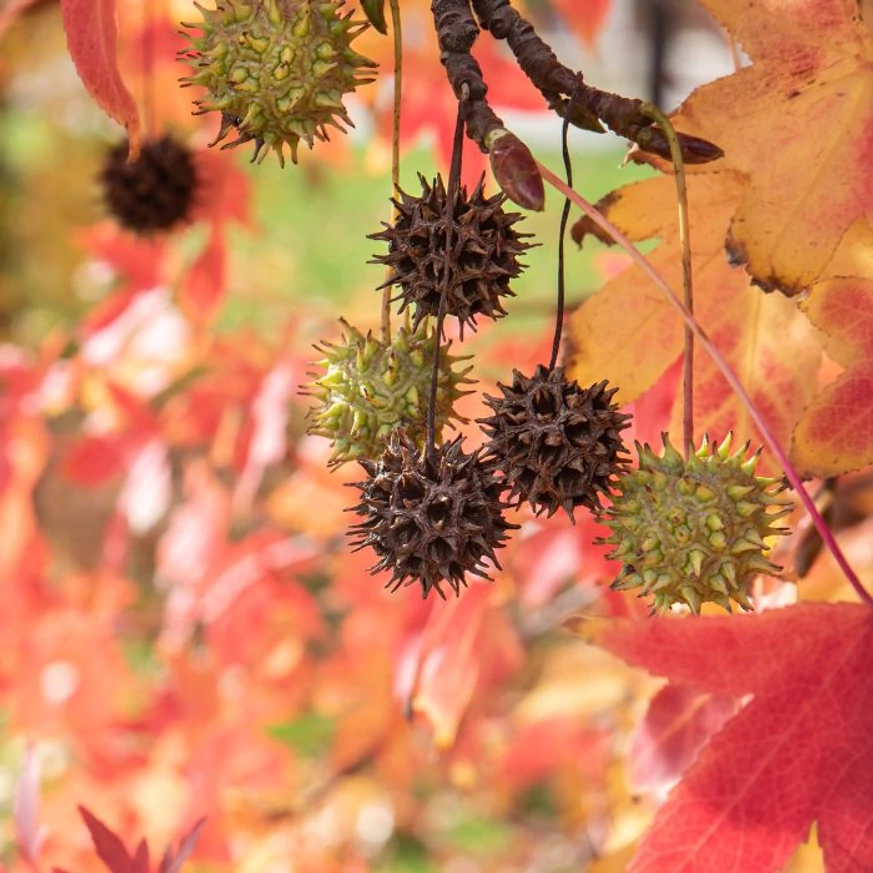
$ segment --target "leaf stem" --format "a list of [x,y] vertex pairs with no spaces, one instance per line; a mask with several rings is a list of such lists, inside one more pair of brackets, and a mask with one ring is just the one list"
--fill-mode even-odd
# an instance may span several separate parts
[[435,341],[432,366],[427,423],[427,438],[426,451],[431,458],[435,453],[435,423],[439,376],[441,344],[451,270],[455,207],[459,195],[463,149],[463,139],[469,90],[464,84],[458,107],[453,143],[451,164],[447,186],[447,196],[443,219],[445,227],[445,244],[440,301],[435,328]]
[[[571,208],[571,200],[565,197],[559,226],[558,251],[557,299],[556,310],[555,328],[549,367],[550,372],[554,370],[558,359],[563,330],[565,303],[565,243],[566,229]],[[572,187],[573,183],[572,165],[568,143],[569,117],[564,117],[562,125],[562,154],[565,173],[568,187]]]
[[628,253],[635,263],[656,285],[673,308],[677,311],[702,347],[715,364],[746,409],[770,449],[776,457],[825,544],[860,599],[868,606],[873,607],[873,596],[866,590],[849,564],[825,520],[821,516],[795,468],[755,404],[730,366],[689,311],[663,278],[620,230],[583,197],[564,183],[560,178],[538,162],[539,169],[544,179],[563,195],[569,198],[596,224],[612,237],[621,248]]
[[[393,197],[397,198],[399,194],[400,162],[400,133],[402,98],[403,59],[402,28],[399,0],[388,0],[391,12],[394,59],[391,174]],[[391,317],[392,285],[387,285],[383,291],[381,310],[381,326],[382,338],[385,343],[389,342],[391,337]],[[398,215],[398,207],[392,206],[392,224],[396,222]]]
[[[677,193],[679,240],[682,254],[683,292],[684,305],[688,312],[693,315],[693,285],[687,189],[683,155],[678,136],[672,124],[665,114],[653,103],[645,103],[639,108],[642,113],[650,117],[656,122],[668,141],[671,157],[674,167]],[[686,323],[684,331],[683,364],[683,435],[684,453],[686,460],[693,449],[695,440],[694,431],[694,333]]]

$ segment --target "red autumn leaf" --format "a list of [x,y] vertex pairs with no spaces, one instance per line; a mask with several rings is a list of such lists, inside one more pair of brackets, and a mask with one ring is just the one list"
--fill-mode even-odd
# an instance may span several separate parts
[[197,258],[188,274],[180,291],[179,300],[180,307],[193,323],[201,327],[208,325],[216,314],[223,300],[226,289],[226,249],[224,232],[221,223],[217,222],[212,225],[206,245]]
[[135,853],[131,860],[130,869],[132,873],[149,873],[149,850],[146,842],[143,838],[138,845]]
[[628,780],[634,793],[650,793],[667,789],[678,779],[712,735],[735,713],[737,706],[735,699],[723,695],[704,694],[686,685],[671,684],[660,690],[651,701],[647,713],[633,733],[628,760]]
[[[513,663],[516,667],[520,657],[517,638],[514,631],[506,626],[501,612],[494,607],[500,596],[500,589],[489,583],[474,582],[462,596],[444,603],[435,601],[422,633],[420,648],[406,655],[416,660],[412,684],[411,709],[423,714],[434,728],[434,744],[447,749],[453,743],[461,722],[477,691],[481,691],[493,674],[497,674]],[[398,674],[408,668],[401,662],[397,668]]]
[[873,309],[873,280],[858,278],[836,278],[815,284],[801,307],[811,322],[827,334],[831,341],[827,347],[830,356],[846,366],[846,370],[836,381],[825,388],[804,411],[795,427],[793,459],[802,473],[811,476],[834,476],[873,463],[873,411],[869,402],[873,393],[873,326],[869,317]]
[[[146,840],[141,839],[134,854],[129,856],[121,839],[86,808],[80,805],[79,810],[89,830],[97,854],[112,873],[150,873],[149,850]],[[177,854],[168,846],[165,851],[158,869],[158,873],[178,873],[182,865],[194,850],[207,819],[201,818],[180,841]]]
[[91,835],[92,841],[99,857],[112,873],[133,873],[132,861],[120,838],[83,806],[79,806],[79,810]]
[[117,32],[114,0],[61,0],[64,27],[71,57],[86,88],[97,103],[112,119],[125,126],[129,138],[131,158],[136,158],[139,152],[140,132],[139,110],[134,99],[121,77],[117,61]]
[[808,603],[751,616],[710,618],[601,621],[570,620],[570,627],[634,665],[704,691],[735,696],[753,695],[753,699],[711,740],[659,810],[627,873],[711,873],[716,870],[771,873],[781,870],[816,821],[827,873],[854,873],[873,869],[873,691],[869,678],[873,669],[873,614],[868,607],[852,604]]
[[86,487],[99,485],[123,474],[126,468],[126,459],[129,440],[122,434],[94,434],[84,436],[76,440],[64,455],[62,470],[63,475],[71,481]]
[[576,718],[564,716],[548,718],[520,726],[507,749],[501,765],[500,783],[513,791],[523,790],[554,775],[568,770],[583,771],[595,769],[607,759],[600,748],[604,743],[604,736]]
[[159,867],[159,873],[179,873],[181,867],[194,850],[202,830],[206,822],[206,818],[201,818],[180,841],[177,853],[174,855],[170,847],[167,847]]
[[198,182],[197,194],[191,216],[191,221],[202,221],[214,223],[235,222],[251,230],[256,227],[251,212],[252,197],[250,179],[234,160],[226,153],[209,149],[201,149],[194,152],[195,171]]

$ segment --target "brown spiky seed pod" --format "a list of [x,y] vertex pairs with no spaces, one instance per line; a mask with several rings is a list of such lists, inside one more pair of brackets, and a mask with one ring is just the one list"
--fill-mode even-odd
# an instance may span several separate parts
[[438,174],[432,186],[419,174],[423,194],[414,196],[401,191],[393,202],[397,211],[396,220],[369,238],[388,243],[388,254],[375,256],[374,261],[388,266],[393,274],[379,289],[392,285],[399,285],[400,311],[411,308],[414,328],[425,318],[439,313],[446,263],[450,271],[447,282],[445,313],[458,319],[462,337],[465,324],[474,329],[478,315],[496,319],[506,314],[500,298],[513,295],[508,283],[524,269],[518,258],[531,245],[523,241],[530,234],[520,234],[512,227],[523,217],[518,213],[507,213],[501,208],[507,197],[501,193],[485,198],[483,191],[484,176],[471,195],[461,185],[455,202],[451,238],[451,255],[447,263],[446,252],[449,225],[445,218],[447,195],[442,179]]
[[433,590],[444,599],[444,582],[458,595],[468,573],[490,579],[485,568],[487,561],[499,568],[495,552],[505,544],[508,531],[517,527],[504,519],[505,504],[501,499],[502,486],[480,459],[478,451],[470,454],[463,451],[463,440],[461,436],[436,448],[432,452],[422,451],[402,430],[394,432],[380,461],[360,460],[368,478],[354,486],[361,490],[360,503],[352,510],[363,518],[350,531],[355,549],[371,547],[380,560],[370,569],[373,574],[387,569],[392,573],[385,587],[394,590],[419,582],[425,599]]
[[603,381],[584,389],[575,381],[568,381],[561,366],[550,370],[540,364],[530,378],[514,369],[512,385],[498,384],[502,397],[485,396],[485,403],[494,411],[491,416],[478,420],[488,438],[485,448],[486,456],[503,476],[512,500],[529,503],[537,514],[544,512],[551,516],[562,507],[574,521],[574,508],[583,506],[591,510],[600,509],[600,495],[610,493],[614,476],[622,472],[626,463],[624,446],[620,434],[628,425],[629,416],[618,411],[618,405],[611,402],[616,390]]
[[128,144],[126,140],[116,145],[107,153],[99,178],[102,185],[104,199],[111,215],[125,228],[139,234],[147,234],[167,230],[189,218],[197,184],[194,159],[190,150],[170,135],[165,135],[158,139],[145,141],[136,160],[128,162]]

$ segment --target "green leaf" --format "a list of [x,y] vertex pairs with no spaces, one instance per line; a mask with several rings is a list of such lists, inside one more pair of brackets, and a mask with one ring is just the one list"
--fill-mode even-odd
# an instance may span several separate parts
[[309,757],[320,757],[329,749],[333,739],[335,728],[335,719],[316,713],[308,713],[292,721],[277,724],[267,727],[267,733],[275,739],[291,747],[302,755]]

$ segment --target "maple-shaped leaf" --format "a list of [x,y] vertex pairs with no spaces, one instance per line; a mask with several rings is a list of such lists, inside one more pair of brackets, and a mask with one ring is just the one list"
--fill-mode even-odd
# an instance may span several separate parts
[[[737,173],[725,172],[691,176],[688,181],[695,317],[733,369],[780,440],[788,444],[795,421],[813,397],[820,354],[820,337],[792,302],[778,295],[766,296],[751,285],[745,272],[728,264],[723,248],[724,229],[743,195],[746,180]],[[569,317],[565,338],[568,373],[584,385],[606,378],[619,388],[619,402],[630,403],[652,387],[682,353],[684,323],[656,286],[637,267],[630,267],[608,282]],[[674,179],[664,176],[629,185],[607,196],[599,206],[634,242],[654,238],[664,241],[646,257],[677,294],[682,295],[682,275]],[[746,410],[708,355],[699,348],[695,358],[694,402],[696,430],[720,436],[730,430],[759,441]],[[582,242],[587,234],[596,232],[584,217],[573,228],[574,239]],[[681,420],[681,394],[674,404],[673,426]]]
[[100,107],[114,120],[125,126],[128,135],[131,160],[139,155],[140,121],[137,104],[121,77],[117,57],[117,33],[115,0],[61,0],[64,28],[71,57],[83,84]]
[[712,873],[717,870],[774,873],[782,869],[815,821],[828,873],[858,873],[873,869],[873,668],[873,611],[863,605],[808,603],[748,616],[693,619],[667,618],[642,621],[570,619],[567,626],[634,665],[707,692],[753,697],[711,740],[659,810],[627,873]]
[[735,261],[744,263],[753,278],[764,288],[794,295],[818,280],[843,235],[858,217],[871,215],[873,172],[869,158],[873,133],[873,37],[861,18],[858,0],[784,0],[780,2],[702,0],[711,13],[750,56],[752,65],[696,90],[672,118],[677,129],[716,142],[726,153],[721,165],[747,174],[750,184],[730,224],[728,247]]
[[827,334],[831,341],[827,347],[829,355],[848,368],[837,380],[825,388],[804,411],[795,429],[792,457],[802,473],[811,476],[834,476],[873,463],[873,410],[869,401],[873,393],[873,291],[873,280],[858,278],[836,278],[815,284],[801,307],[811,322]]
[[[98,856],[111,873],[149,873],[149,850],[145,840],[141,840],[133,855],[129,855],[121,839],[84,806],[78,806],[79,810],[91,835],[92,841]],[[158,873],[178,873],[182,863],[191,855],[206,820],[201,818],[181,840],[178,852],[174,854],[168,846],[159,867]]]

